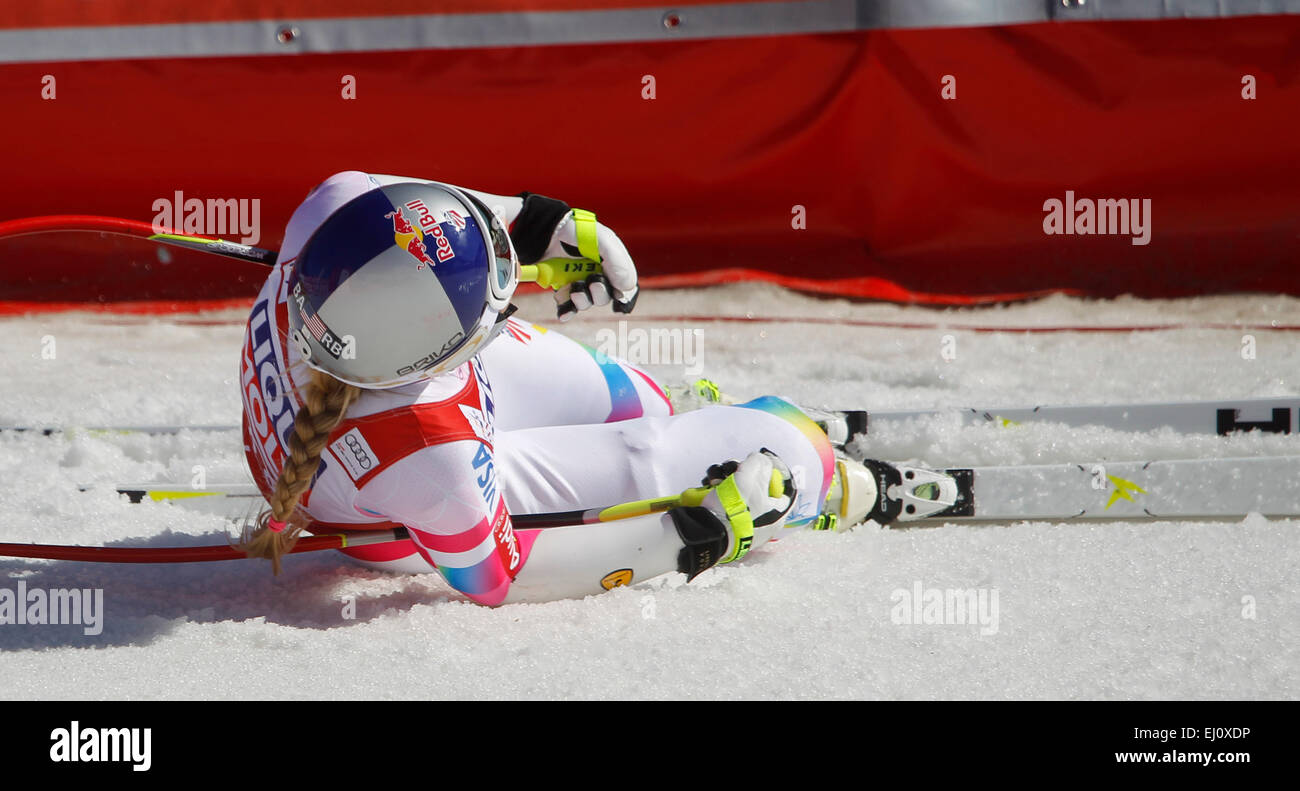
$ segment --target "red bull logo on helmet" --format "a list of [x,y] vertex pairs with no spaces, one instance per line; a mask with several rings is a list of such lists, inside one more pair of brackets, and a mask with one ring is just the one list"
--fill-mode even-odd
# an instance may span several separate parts
[[[432,268],[438,262],[445,262],[455,257],[455,252],[445,233],[433,213],[422,200],[414,199],[384,216],[393,221],[395,245],[405,250],[418,262],[417,269],[423,269],[426,264]],[[435,260],[430,256],[427,240],[432,236]],[[416,221],[410,220],[413,214]]]

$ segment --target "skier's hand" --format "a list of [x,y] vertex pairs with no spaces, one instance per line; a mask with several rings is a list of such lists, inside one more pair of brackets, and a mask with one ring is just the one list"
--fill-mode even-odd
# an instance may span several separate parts
[[751,454],[742,462],[733,460],[710,466],[702,483],[711,489],[701,503],[718,517],[729,530],[729,543],[718,562],[725,563],[739,560],[752,548],[765,542],[776,532],[775,528],[783,524],[794,502],[797,493],[789,467],[774,453],[765,448]]
[[565,322],[578,312],[594,306],[603,306],[613,301],[613,310],[622,313],[631,313],[638,295],[637,273],[630,255],[619,237],[610,229],[597,221],[594,214],[577,208],[564,215],[556,227],[542,261],[593,261],[600,264],[600,270],[584,279],[564,286],[555,291],[558,318]]

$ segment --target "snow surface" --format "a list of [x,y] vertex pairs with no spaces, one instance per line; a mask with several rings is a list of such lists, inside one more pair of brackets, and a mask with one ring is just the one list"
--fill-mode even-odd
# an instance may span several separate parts
[[[5,588],[103,588],[106,614],[102,634],[87,637],[80,626],[0,625],[0,699],[436,699],[1300,698],[1300,521],[1269,521],[1255,515],[1240,522],[1028,524],[793,534],[687,586],[677,574],[589,599],[488,609],[470,603],[432,575],[402,577],[371,573],[330,552],[290,557],[279,579],[262,563],[110,565],[0,559]],[[627,326],[701,329],[705,373],[736,397],[774,393],[811,405],[886,409],[1274,396],[1300,392],[1300,351],[1294,331],[1188,328],[1158,332],[999,334],[944,329],[946,325],[1300,324],[1300,300],[1271,296],[1234,296],[1172,301],[1048,299],[1006,307],[948,310],[815,299],[753,284],[703,290],[646,292],[636,316],[796,316],[931,324],[918,329],[785,323],[634,320]],[[245,315],[232,311],[200,316],[128,316],[99,313],[48,314],[0,320],[0,425],[237,424],[237,356]],[[164,546],[221,543],[228,522],[167,504],[130,505],[107,491],[78,492],[78,484],[190,479],[201,464],[210,482],[247,481],[238,434],[194,432],[168,436],[0,433],[0,537],[3,541]],[[954,428],[940,418],[875,435],[875,456],[945,465],[1294,454],[1294,436],[1191,437],[1044,426]],[[998,627],[898,623],[896,591],[917,587],[997,592]],[[603,314],[572,321],[563,330],[591,344],[619,318]],[[546,296],[521,297],[523,316],[545,320],[550,314]],[[650,365],[669,384],[686,379],[682,365]],[[1254,337],[1254,360],[1243,357],[1247,333]],[[351,597],[356,618],[342,617]]]

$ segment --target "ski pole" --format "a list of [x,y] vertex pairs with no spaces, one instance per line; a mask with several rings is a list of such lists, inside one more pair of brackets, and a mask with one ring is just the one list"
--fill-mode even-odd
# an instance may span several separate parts
[[[0,556],[90,562],[123,563],[165,563],[204,562],[245,559],[246,555],[234,546],[164,547],[95,547],[67,545],[0,543]],[[708,489],[688,489],[678,496],[654,498],[606,507],[563,512],[515,515],[511,518],[515,526],[524,529],[544,529],[614,521],[665,511],[679,505],[698,505]],[[410,539],[406,527],[397,528],[312,535],[299,540],[289,554],[335,549],[342,549]]]
[[[602,272],[600,263],[586,259],[549,259],[532,264],[522,264],[519,268],[519,279],[523,282],[533,282],[544,288],[555,289]],[[150,240],[181,247],[203,251],[267,265],[274,265],[278,254],[273,251],[218,239],[162,233],[149,236]]]
[[[91,215],[47,215],[0,222],[0,238],[63,231],[76,231],[110,233],[135,237],[173,246],[209,253],[266,266],[274,266],[278,259],[277,251],[222,239],[158,231],[152,224],[143,221]],[[583,259],[551,259],[533,264],[520,266],[520,281],[534,282],[545,288],[554,289],[601,272],[600,263]]]

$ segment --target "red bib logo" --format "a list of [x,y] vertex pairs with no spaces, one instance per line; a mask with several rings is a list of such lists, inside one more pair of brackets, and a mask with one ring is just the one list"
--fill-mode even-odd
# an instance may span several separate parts
[[498,508],[494,519],[492,534],[496,544],[498,555],[510,577],[514,578],[519,569],[521,558],[517,540],[512,527],[512,523],[503,503]]

